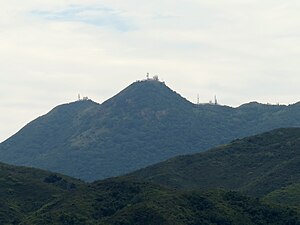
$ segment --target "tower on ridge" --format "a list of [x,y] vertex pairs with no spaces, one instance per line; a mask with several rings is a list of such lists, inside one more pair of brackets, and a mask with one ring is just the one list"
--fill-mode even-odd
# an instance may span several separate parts
[[214,101],[215,105],[218,105],[218,103],[216,95],[215,96],[215,100]]

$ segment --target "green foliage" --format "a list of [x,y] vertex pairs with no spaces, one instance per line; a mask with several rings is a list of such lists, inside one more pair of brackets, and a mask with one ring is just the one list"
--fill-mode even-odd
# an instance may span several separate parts
[[[42,225],[148,225],[196,225],[200,224],[211,225],[255,225],[259,224],[280,225],[285,224],[298,225],[300,220],[298,213],[287,208],[276,206],[272,206],[259,200],[244,196],[238,193],[219,190],[201,191],[180,191],[172,190],[148,183],[135,182],[118,178],[87,184],[77,180],[60,175],[38,170],[0,164],[0,177],[1,181],[0,190],[0,223],[4,224],[29,225],[27,224]],[[63,180],[70,183],[76,183],[76,189],[64,189],[57,184]]]
[[154,182],[169,187],[184,189],[199,188],[207,189],[212,188],[223,188],[233,190],[238,190],[254,196],[263,196],[274,191],[293,184],[300,183],[300,153],[299,149],[300,143],[300,128],[291,128],[289,129],[279,129],[259,135],[234,141],[231,143],[205,152],[192,155],[180,156],[135,172],[126,176],[131,178],[145,181]]
[[17,165],[26,165],[58,172],[90,181],[127,173],[164,160],[174,156],[199,152],[220,144],[226,143],[234,139],[258,133],[276,128],[300,126],[300,103],[289,106],[274,106],[255,103],[249,103],[237,108],[232,108],[225,106],[204,104],[200,105],[192,104],[170,89],[163,83],[155,81],[144,81],[134,83],[109,100],[100,105],[90,101],[81,101],[56,107],[52,111],[30,123],[15,135],[0,145],[0,161]]
[[[56,184],[51,184],[44,182],[45,178],[56,175],[40,170],[21,167],[9,166],[4,164],[0,164],[0,224],[18,224],[28,215],[42,208],[46,205],[54,204],[67,193],[70,192],[63,188]],[[83,183],[75,179],[60,175],[61,179],[67,184],[74,184],[80,189],[83,185]],[[75,189],[71,190],[75,192]]]
[[298,208],[299,212],[300,210],[300,184],[298,183],[296,183],[280,189],[274,191],[270,193],[264,197],[264,200],[268,202],[275,202],[275,203],[287,206],[292,206]]

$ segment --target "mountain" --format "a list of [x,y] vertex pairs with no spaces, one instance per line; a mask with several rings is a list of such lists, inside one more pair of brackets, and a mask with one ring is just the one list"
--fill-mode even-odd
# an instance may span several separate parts
[[162,82],[150,79],[135,82],[104,103],[98,104],[90,100],[73,102],[56,107],[47,114],[38,118],[27,125],[7,140],[0,144],[0,161],[11,164],[35,167],[53,171],[90,181],[124,174],[167,159],[175,156],[199,152],[235,139],[282,127],[300,127],[300,103],[288,106],[266,105],[253,102],[234,108],[226,106],[205,104],[195,105],[185,99],[168,87]]
[[201,191],[178,191],[169,189],[150,183],[119,180],[117,178],[88,184],[78,180],[61,175],[30,168],[11,166],[0,163],[0,224],[11,225],[25,225],[29,224],[40,225],[62,225],[66,224],[87,225],[150,225],[154,224],[161,225],[194,225],[199,224],[208,225],[225,224],[238,225],[242,224],[247,225],[265,224],[276,225],[286,224],[295,225],[300,224],[300,218],[297,212],[285,207],[275,206],[254,198],[246,197],[236,192],[219,190]]
[[[295,192],[295,187],[299,187],[300,179],[300,128],[287,128],[285,129],[279,129],[254,136],[236,140],[230,143],[210,150],[206,152],[191,155],[175,157],[166,161],[140,170],[128,175],[127,178],[157,183],[168,187],[180,189],[188,189],[199,188],[203,189],[220,188],[239,191],[254,196],[262,197],[270,194],[267,198],[276,200],[276,196],[281,196],[284,191],[294,198],[300,204],[299,192]],[[275,201],[281,203],[279,199]]]

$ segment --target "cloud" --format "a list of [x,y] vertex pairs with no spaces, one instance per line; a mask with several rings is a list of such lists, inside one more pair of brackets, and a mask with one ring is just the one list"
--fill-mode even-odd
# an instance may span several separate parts
[[48,20],[52,21],[69,22],[78,22],[101,27],[110,27],[119,31],[123,31],[124,32],[133,29],[133,25],[121,15],[121,12],[105,6],[93,5],[94,6],[78,5],[69,5],[60,9],[50,11],[42,10],[37,10],[31,11],[31,15],[39,18]]
[[13,0],[1,3],[0,14],[0,95],[1,99],[0,110],[2,114],[0,136],[1,141],[36,116],[49,110],[57,104],[75,100],[78,93],[88,96],[98,102],[102,102],[137,79],[143,79],[147,72],[159,75],[171,87],[190,100],[195,102],[199,93],[203,102],[208,102],[216,93],[221,103],[235,106],[254,100],[273,103],[279,102],[287,104],[299,101],[300,97],[297,85],[300,81],[299,73],[300,47],[299,31],[300,21],[300,2],[295,0],[267,0],[263,1],[253,0],[216,0],[212,1],[196,0],[161,1],[156,0],[143,2],[136,0],[102,0],[100,5],[98,0],[73,0],[71,6],[68,0],[32,0],[22,1]]

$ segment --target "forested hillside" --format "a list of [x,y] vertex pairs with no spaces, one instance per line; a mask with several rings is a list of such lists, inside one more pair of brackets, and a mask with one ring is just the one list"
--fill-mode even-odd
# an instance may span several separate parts
[[74,102],[56,107],[47,114],[38,118],[30,123],[13,136],[0,145],[0,161],[12,164],[31,166],[62,173],[89,181],[124,174],[167,159],[175,156],[199,152],[235,139],[282,127],[295,127],[300,126],[300,103],[288,106],[266,105],[253,102],[234,108],[226,106],[205,104],[197,105],[191,103],[172,90],[163,83],[155,80],[137,81],[101,105],[90,100]]
[[[268,199],[275,199],[282,194],[293,192],[294,200],[300,204],[300,197],[297,188],[300,182],[300,128],[288,128],[284,129],[280,129],[247,138],[236,140],[230,143],[210,150],[206,152],[190,155],[176,157],[161,163],[140,170],[126,176],[134,179],[153,182],[169,187],[180,189],[190,189],[199,188],[203,189],[220,188],[224,188],[230,190],[236,190],[248,194],[261,197],[269,194]],[[281,198],[277,202],[289,200]]]
[[275,206],[265,203],[260,200],[247,197],[235,192],[218,190],[202,191],[175,191],[152,184],[143,182],[123,181],[117,179],[97,182],[89,184],[64,176],[30,168],[10,166],[0,163],[0,224],[11,225],[26,225],[30,224],[39,225],[68,225],[72,224],[81,225],[148,225],[194,225],[198,224],[213,225],[217,224],[248,225],[266,224],[275,225],[289,224],[294,225],[299,224],[299,216],[296,211],[283,207]]

